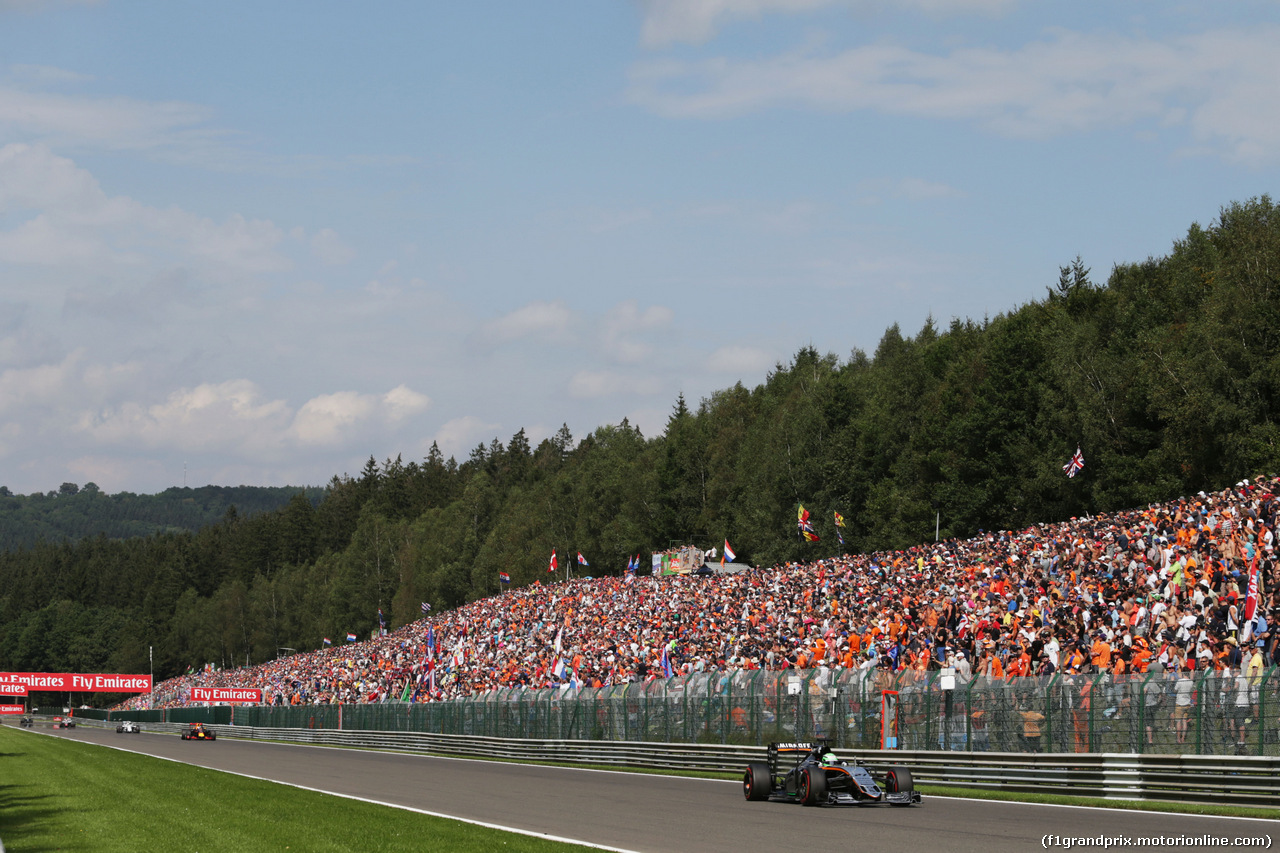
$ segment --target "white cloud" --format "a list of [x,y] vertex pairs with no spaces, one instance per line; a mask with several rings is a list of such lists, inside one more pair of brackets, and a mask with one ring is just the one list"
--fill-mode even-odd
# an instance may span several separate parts
[[774,362],[766,352],[758,348],[738,345],[731,345],[718,348],[707,358],[707,369],[719,373],[731,374],[739,378],[761,373],[767,370]]
[[96,5],[99,0],[0,0],[0,14],[13,11],[24,12],[32,12],[45,8],[62,5]]
[[587,229],[593,233],[606,233],[621,230],[637,224],[648,222],[653,219],[653,212],[646,208],[637,208],[633,209],[608,211],[594,211]]
[[606,370],[585,370],[578,372],[571,378],[568,389],[570,396],[580,399],[592,399],[610,396],[625,395],[652,395],[662,390],[662,382],[656,378],[648,376],[637,376]]
[[[669,327],[674,319],[674,311],[664,306],[651,306],[641,311],[636,300],[626,300],[616,305],[607,313],[599,327],[597,338],[597,346],[602,355],[624,364],[636,364],[646,360],[652,355],[656,343],[662,342],[660,331]],[[582,396],[597,396],[590,394]]]
[[10,417],[21,411],[34,407],[45,406],[65,396],[70,387],[77,385],[78,369],[83,357],[83,350],[77,350],[67,355],[59,364],[46,364],[25,368],[11,368],[0,372],[0,413]]
[[11,75],[16,79],[44,85],[55,85],[87,82],[92,80],[92,76],[52,66],[29,64],[17,64],[10,67]]
[[964,195],[961,191],[945,183],[933,182],[918,178],[905,178],[897,184],[897,194],[911,200],[928,200],[946,198],[958,198]]
[[335,445],[351,438],[355,429],[370,423],[395,425],[426,409],[430,402],[428,397],[402,385],[383,395],[364,394],[348,391],[318,396],[306,402],[295,415],[290,433],[305,445]]
[[[208,107],[180,102],[148,102],[122,97],[99,97],[31,91],[12,85],[0,85],[0,127],[11,137],[15,135],[63,145],[90,146],[116,150],[152,150],[209,146],[225,134],[206,128],[212,114]],[[65,83],[74,81],[75,73],[44,67],[40,73],[40,83]]]
[[790,200],[792,201],[763,203],[757,202],[724,201],[702,202],[690,206],[681,211],[680,216],[691,220],[710,221],[718,220],[736,227],[769,234],[795,234],[809,229],[820,210],[813,202],[805,200]]
[[372,396],[349,391],[345,391],[315,397],[305,403],[299,410],[293,419],[292,432],[303,444],[335,444],[341,440],[345,431],[370,416],[375,400]]
[[348,263],[355,257],[355,252],[341,238],[336,232],[331,229],[325,228],[316,233],[310,241],[310,248],[315,257],[325,265],[336,266]]
[[470,450],[480,443],[488,443],[494,436],[499,424],[485,421],[478,417],[469,415],[451,420],[441,425],[434,438],[445,458],[451,456],[465,459]]
[[381,401],[384,414],[391,423],[397,424],[414,415],[423,411],[429,406],[431,401],[427,396],[412,390],[404,385],[400,385],[383,395]]
[[867,110],[889,114],[971,121],[1008,136],[1042,137],[1150,121],[1162,126],[1188,126],[1198,142],[1218,146],[1234,159],[1258,162],[1280,148],[1280,64],[1274,61],[1274,46],[1280,39],[1280,26],[1260,26],[1248,31],[1226,30],[1171,38],[1164,42],[1142,37],[1060,31],[1018,49],[966,48],[937,56],[890,44],[862,45],[830,56],[802,50],[755,62],[715,58],[695,62],[666,59],[641,63],[632,70],[631,98],[662,116],[710,118],[734,116],[772,107],[803,107],[832,112]]
[[549,302],[537,301],[526,305],[487,323],[484,327],[484,334],[487,339],[498,344],[530,337],[556,337],[564,334],[572,319],[572,312],[560,301]]
[[242,452],[248,450],[260,452],[277,444],[289,424],[291,413],[285,400],[265,399],[260,388],[251,380],[241,379],[217,383],[207,383],[174,391],[162,402],[151,404],[128,402],[116,407],[82,414],[77,427],[100,443],[170,448],[205,452],[218,450]]
[[220,223],[176,208],[159,209],[123,196],[108,196],[90,173],[43,146],[13,143],[0,147],[0,212],[29,217],[14,228],[0,233],[0,261],[23,264],[52,265],[144,264],[145,258],[173,254],[210,265],[259,272],[289,269],[292,261],[277,251],[285,232],[269,221],[248,219],[235,213]]
[[[215,383],[206,383],[173,391],[165,400],[150,404],[132,401],[79,415],[77,427],[101,444],[179,449],[190,452],[230,451],[255,457],[267,451],[275,453],[295,443],[313,446],[333,446],[364,438],[365,431],[398,425],[429,406],[429,398],[402,385],[382,395],[343,391],[315,396],[295,410],[283,399],[269,399],[258,385],[247,378]],[[91,383],[102,371],[85,371],[84,380]]]
[[[875,9],[884,5],[882,0],[643,0],[644,18],[642,26],[642,40],[647,46],[660,47],[676,42],[701,43],[713,37],[722,26],[735,20],[757,20],[767,14],[800,14],[830,7],[843,7],[851,9]],[[1000,12],[1017,4],[1018,0],[897,0],[896,7],[910,11],[921,11],[934,15]]]

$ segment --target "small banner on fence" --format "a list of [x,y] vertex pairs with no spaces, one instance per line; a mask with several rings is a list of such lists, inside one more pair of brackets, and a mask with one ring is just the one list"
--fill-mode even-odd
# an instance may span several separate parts
[[191,687],[189,693],[189,701],[196,702],[239,703],[262,704],[263,693],[262,689],[240,688],[223,688]]
[[16,715],[26,713],[23,705],[0,705],[0,715]]
[[111,674],[31,673],[0,672],[0,695],[15,695],[5,692],[16,686],[24,687],[29,691],[94,692],[144,693],[152,691],[151,675]]

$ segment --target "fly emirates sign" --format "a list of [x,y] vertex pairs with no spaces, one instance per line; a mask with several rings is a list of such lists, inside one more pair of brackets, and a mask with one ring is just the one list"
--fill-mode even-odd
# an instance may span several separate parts
[[5,693],[6,687],[20,686],[29,691],[142,693],[152,690],[151,675],[42,673],[26,673],[0,672],[0,695],[13,695]]
[[191,687],[189,693],[189,701],[193,702],[216,703],[237,703],[262,704],[263,691],[259,689],[243,688],[223,688]]

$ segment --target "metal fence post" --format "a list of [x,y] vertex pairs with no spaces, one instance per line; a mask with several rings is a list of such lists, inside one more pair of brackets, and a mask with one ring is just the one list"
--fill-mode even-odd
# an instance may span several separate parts
[[1204,715],[1208,700],[1208,681],[1211,670],[1198,671],[1198,677],[1195,684],[1193,705],[1195,709],[1195,754],[1200,755],[1204,754]]

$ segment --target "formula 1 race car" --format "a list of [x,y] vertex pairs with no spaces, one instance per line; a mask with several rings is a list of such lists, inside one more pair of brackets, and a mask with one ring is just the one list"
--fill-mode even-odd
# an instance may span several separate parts
[[74,728],[77,726],[73,718],[56,716],[53,719],[52,727],[56,729],[59,728],[65,729],[70,728]]
[[181,739],[186,740],[206,740],[211,741],[216,740],[216,734],[212,730],[206,729],[202,723],[190,723],[181,733]]
[[20,720],[20,727],[33,727],[34,723],[33,719],[28,716],[23,716]]
[[140,733],[141,729],[137,723],[129,721],[123,721],[117,726],[116,733]]
[[768,762],[754,762],[748,765],[743,780],[744,796],[749,801],[769,800],[814,805],[880,805],[910,806],[921,802],[921,795],[915,791],[910,771],[903,767],[892,766],[886,770],[879,785],[868,769],[858,760],[848,762],[838,759],[823,740],[813,742],[771,743],[768,752]]

